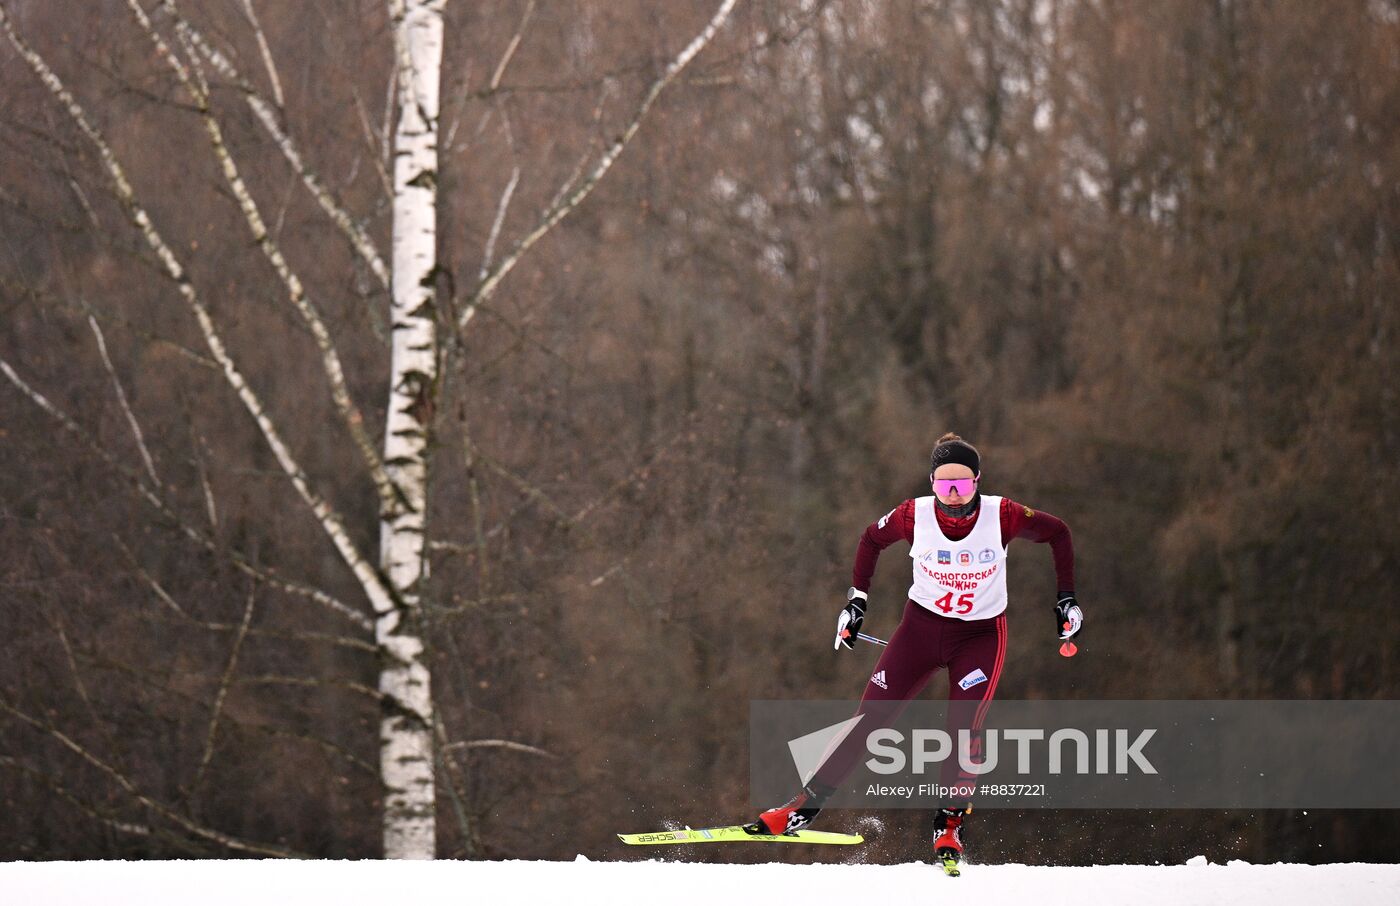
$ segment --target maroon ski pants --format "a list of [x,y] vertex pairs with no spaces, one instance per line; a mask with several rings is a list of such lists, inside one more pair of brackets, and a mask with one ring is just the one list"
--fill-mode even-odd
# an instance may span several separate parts
[[[865,753],[865,740],[870,730],[894,723],[908,701],[920,693],[936,670],[947,668],[949,709],[946,729],[956,747],[959,729],[971,731],[974,758],[980,756],[979,734],[997,687],[1005,657],[1007,634],[1005,613],[984,620],[961,620],[936,614],[912,601],[906,603],[904,614],[867,683],[858,712],[868,717],[828,755],[814,777],[814,782],[837,789]],[[956,756],[943,761],[940,784],[965,787],[974,781],[974,776],[960,770]],[[949,802],[969,800],[970,794],[951,797]]]

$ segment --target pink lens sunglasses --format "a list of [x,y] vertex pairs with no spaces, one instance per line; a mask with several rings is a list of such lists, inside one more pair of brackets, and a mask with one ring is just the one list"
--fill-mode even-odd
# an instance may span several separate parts
[[974,478],[946,479],[933,479],[933,486],[936,493],[940,496],[948,496],[954,492],[961,497],[971,497],[978,479]]

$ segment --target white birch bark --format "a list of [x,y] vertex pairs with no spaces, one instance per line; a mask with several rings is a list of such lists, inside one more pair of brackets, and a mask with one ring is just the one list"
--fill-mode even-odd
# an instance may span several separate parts
[[[429,859],[435,857],[434,713],[420,608],[422,587],[427,578],[426,514],[429,430],[439,390],[439,371],[445,351],[437,333],[435,288],[440,86],[446,0],[388,0],[396,48],[391,89],[398,97],[393,149],[392,268],[386,268],[365,231],[333,200],[292,144],[272,108],[179,16],[174,0],[159,0],[174,21],[192,62],[202,56],[245,89],[250,106],[309,189],[391,293],[391,362],[382,467],[393,495],[381,495],[378,569],[357,549],[340,514],[318,493],[219,335],[214,319],[172,246],[163,239],[106,141],[45,61],[21,40],[0,0],[0,29],[95,147],[122,207],[193,314],[214,362],[253,420],[292,485],[360,583],[374,612],[375,646],[381,661],[378,691],[343,682],[381,703],[380,770],[384,793],[383,844],[385,857]],[[722,0],[706,26],[663,71],[644,96],[635,116],[586,175],[583,167],[563,185],[534,228],[493,266],[494,246],[520,174],[512,174],[494,222],[477,287],[453,331],[464,329],[475,307],[488,299],[524,254],[587,196],[618,158],[658,96],[712,39],[737,2]],[[207,104],[208,90],[198,64],[188,73],[175,66],[204,106],[206,127],[255,237],[262,241],[267,231],[229,156]],[[328,595],[278,578],[235,557],[238,568],[275,586],[313,598],[364,625],[369,620]],[[291,854],[273,847],[260,848],[180,821],[176,823],[224,845],[270,855]],[[24,384],[2,360],[0,372],[79,436],[82,430]],[[151,506],[167,511],[156,489],[148,489],[139,472],[114,462]],[[342,385],[339,363],[328,336],[319,336],[333,390]],[[171,50],[155,33],[140,3],[131,6],[164,53]],[[477,740],[454,747],[517,747],[502,740]],[[284,280],[292,283],[279,255],[270,255]],[[492,80],[497,81],[518,41],[513,42]],[[185,525],[185,532],[210,547],[211,542]],[[291,678],[252,677],[247,680],[290,682]],[[303,301],[299,285],[289,290],[294,302]],[[367,466],[375,473],[375,455],[367,455]],[[277,78],[264,46],[272,81]],[[352,430],[363,422],[351,416]]]
[[381,770],[385,791],[383,836],[385,858],[430,859],[435,855],[433,708],[420,616],[421,584],[426,577],[425,523],[428,469],[428,432],[438,379],[435,297],[439,87],[443,45],[443,0],[391,0],[399,87],[398,119],[394,144],[390,390],[383,461],[393,483],[402,491],[401,502],[380,513],[380,567],[395,592],[395,607],[376,618],[376,640],[383,654],[379,688],[387,703],[380,727]]

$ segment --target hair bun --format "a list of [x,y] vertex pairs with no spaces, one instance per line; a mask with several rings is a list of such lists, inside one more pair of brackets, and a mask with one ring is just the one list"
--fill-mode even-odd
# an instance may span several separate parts
[[951,441],[962,441],[961,437],[955,433],[951,432],[947,432],[940,437],[936,442],[936,445]]

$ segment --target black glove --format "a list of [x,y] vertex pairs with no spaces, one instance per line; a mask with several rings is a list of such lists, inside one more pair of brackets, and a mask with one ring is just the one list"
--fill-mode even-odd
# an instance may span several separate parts
[[1054,607],[1056,622],[1056,630],[1061,640],[1068,640],[1079,634],[1082,629],[1084,619],[1082,611],[1073,592],[1060,591],[1057,595],[1057,602]]
[[852,587],[847,591],[847,603],[839,615],[833,648],[838,650],[843,645],[852,650],[863,621],[864,607],[867,602],[867,593]]

